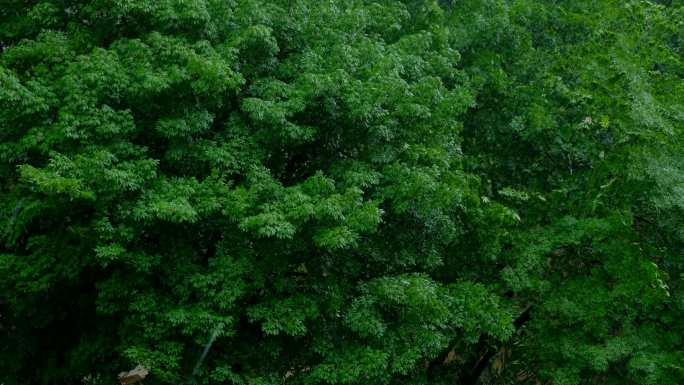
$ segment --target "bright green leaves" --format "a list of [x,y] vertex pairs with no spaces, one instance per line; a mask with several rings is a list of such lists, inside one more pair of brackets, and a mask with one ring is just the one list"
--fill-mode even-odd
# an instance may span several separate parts
[[274,69],[278,61],[276,57],[280,50],[278,43],[270,27],[263,25],[251,25],[241,30],[236,37],[230,41],[230,45],[234,47],[240,52],[242,72],[248,75],[252,75],[265,74]]
[[201,42],[196,45],[192,51],[181,52],[181,58],[186,60],[187,73],[185,75],[190,81],[190,85],[193,91],[198,94],[206,94],[208,97],[221,98],[225,92],[234,90],[244,82],[244,78],[233,70],[233,56],[231,50],[222,52],[214,50],[207,42]]
[[136,221],[146,222],[152,219],[179,223],[186,222],[195,222],[205,216],[219,211],[224,207],[222,203],[229,197],[228,190],[228,185],[221,181],[208,178],[201,182],[191,178],[174,178],[166,180],[159,180],[142,194],[141,198],[132,209],[131,215]]
[[669,149],[661,147],[657,149],[644,148],[630,154],[632,158],[631,166],[628,174],[632,180],[651,186],[652,190],[647,198],[653,208],[657,210],[663,210],[667,212],[674,210],[680,210],[684,209],[684,161]]
[[155,128],[163,137],[170,138],[183,138],[202,133],[210,127],[214,117],[207,111],[197,111],[195,112],[189,112],[178,118],[165,118],[158,121]]
[[88,17],[90,21],[111,34],[120,33],[141,32],[152,30],[194,38],[215,38],[220,32],[225,31],[225,18],[230,16],[233,2],[203,1],[205,0],[193,1],[165,0],[160,1],[98,0],[83,8],[83,17]]
[[[362,295],[355,298],[345,317],[346,325],[359,336],[369,340],[378,342],[383,341],[383,347],[389,358],[387,371],[404,375],[415,369],[423,360],[432,360],[458,338],[471,342],[477,341],[482,333],[504,340],[512,334],[512,320],[508,311],[499,305],[497,298],[480,285],[466,283],[447,286],[436,282],[424,275],[403,275],[375,279],[361,285],[360,290]],[[393,321],[398,318],[402,319],[400,323]]]
[[[558,381],[578,382],[579,374],[586,370],[606,373],[611,367],[631,358],[636,352],[662,348],[667,345],[644,347],[637,335],[650,328],[638,320],[642,317],[653,317],[669,301],[669,287],[664,283],[660,269],[643,250],[643,245],[634,240],[635,234],[629,218],[616,215],[605,219],[576,219],[569,216],[518,241],[525,247],[513,250],[517,260],[516,265],[507,267],[502,271],[503,280],[515,291],[544,293],[535,310],[538,314],[531,322],[530,336],[542,371]],[[548,360],[564,363],[552,371]]]
[[21,69],[22,74],[27,70],[41,76],[47,76],[56,75],[51,73],[50,68],[62,70],[75,56],[74,48],[71,41],[67,37],[65,33],[57,31],[44,31],[32,39],[28,39],[6,48],[1,59],[4,65]]
[[[29,88],[21,83],[19,78],[6,68],[0,67],[0,105],[3,109],[0,113],[0,121],[3,125],[8,124],[23,115],[44,111],[48,108],[43,98],[38,95]],[[39,85],[32,83],[33,88]]]
[[305,322],[309,319],[316,317],[319,313],[316,304],[313,300],[302,295],[297,295],[283,299],[277,299],[251,307],[246,311],[251,321],[261,321],[261,327],[264,332],[269,335],[277,335],[281,333],[294,336],[300,336],[305,334],[307,330]]
[[120,244],[116,243],[111,244],[99,246],[95,248],[95,257],[99,260],[101,264],[105,266],[111,262],[119,259],[126,251]]
[[[501,339],[507,338],[512,332],[510,314],[498,304],[497,299],[482,286],[468,283],[446,286],[420,275],[403,276],[382,278],[363,284],[361,290],[364,295],[355,299],[346,318],[350,328],[361,335],[383,338],[388,331],[389,325],[383,320],[395,311],[401,313],[404,320],[416,328],[424,328],[449,335],[462,327],[470,339],[476,339],[480,333],[487,333]],[[445,346],[435,346],[436,352]]]
[[[501,273],[504,280],[515,291],[528,289],[534,287],[538,289],[544,288],[543,273],[549,268],[548,264],[559,263],[565,263],[566,248],[579,248],[586,240],[600,242],[613,233],[625,228],[619,222],[621,218],[617,217],[612,221],[593,218],[578,220],[573,217],[563,217],[555,224],[527,235],[516,242],[519,246],[513,252],[513,257],[515,261],[515,265],[504,268]],[[587,259],[592,257],[588,254]],[[580,259],[583,254],[579,254]]]
[[392,184],[387,189],[387,195],[392,201],[395,210],[399,213],[414,210],[419,214],[426,215],[436,209],[452,209],[464,204],[464,190],[468,188],[469,181],[465,175],[447,172],[443,175],[441,170],[435,167],[409,167],[404,164],[396,164],[387,168],[385,172]]
[[[187,197],[188,193],[181,188],[168,191],[169,195],[150,195],[144,198],[137,210],[134,211],[134,217],[140,220],[154,218],[175,222],[193,222],[197,220],[199,215],[193,207]],[[186,196],[176,196],[173,192],[182,194]]]
[[219,255],[209,260],[207,272],[198,272],[189,277],[188,281],[194,292],[199,293],[209,301],[214,306],[219,310],[223,311],[231,309],[239,298],[244,295],[248,288],[247,277],[253,268],[252,263],[246,258],[233,257],[226,255]]
[[385,352],[365,346],[358,346],[345,349],[339,354],[333,356],[317,366],[312,370],[311,377],[314,381],[330,384],[350,384],[363,383],[369,381],[373,381],[376,383],[386,383],[388,377],[385,371],[389,364],[389,357]]
[[41,192],[49,195],[56,194],[63,194],[71,198],[94,199],[96,194],[84,187],[82,182],[78,179],[61,176],[56,171],[41,170],[27,165],[20,168],[20,170],[23,180],[33,185]]
[[[246,98],[243,102],[242,108],[258,126],[266,126],[271,130],[275,128],[276,132],[268,132],[276,137],[281,137],[287,142],[308,142],[315,136],[315,130],[310,127],[306,127],[290,122],[288,118],[303,109],[303,104],[298,101],[294,101],[290,100],[285,102],[272,101],[255,98]],[[273,141],[273,138],[268,139]]]
[[228,316],[221,316],[217,315],[212,312],[204,310],[200,307],[194,307],[192,305],[182,308],[171,308],[164,316],[167,322],[171,324],[173,328],[181,333],[189,336],[198,335],[207,331],[212,331],[223,334],[230,334],[225,332],[226,326],[232,326],[234,321],[232,317]]
[[[135,41],[120,41],[114,46],[121,55],[127,54],[124,58],[133,53],[143,57],[131,63],[138,72],[144,69],[139,67],[147,63],[149,73],[136,73],[137,76],[147,76],[156,75],[161,80],[169,81],[171,86],[186,85],[186,89],[178,88],[180,95],[187,95],[188,91],[199,97],[206,98],[208,105],[221,105],[224,93],[238,88],[244,81],[243,77],[233,69],[236,60],[233,50],[229,47],[214,47],[206,41],[201,41],[191,44],[181,39],[155,33],[151,33],[142,39],[143,45]],[[137,88],[134,84],[131,88],[135,90]],[[149,82],[155,78],[147,78]]]
[[358,240],[358,235],[348,228],[343,226],[321,230],[314,238],[315,243],[320,247],[332,249],[345,248],[356,245]]
[[[52,135],[70,139],[86,141],[90,139],[103,140],[109,140],[118,136],[128,134],[134,131],[134,123],[130,111],[116,111],[107,105],[103,105],[98,108],[91,108],[80,105],[60,110],[59,119]],[[75,111],[78,107],[81,111]],[[82,111],[87,108],[88,112]]]
[[103,150],[85,155],[77,155],[72,159],[62,155],[54,154],[46,168],[40,169],[27,165],[20,166],[20,171],[23,179],[37,188],[41,192],[49,195],[58,194],[63,194],[72,198],[94,199],[97,195],[103,198],[110,198],[112,194],[128,191],[136,191],[142,189],[148,181],[155,177],[157,162],[149,159],[126,161],[120,161],[114,154]]
[[335,182],[319,173],[295,187],[283,187],[268,179],[262,181],[251,188],[258,191],[261,183],[271,183],[270,196],[271,202],[258,205],[259,213],[242,219],[240,226],[243,230],[253,232],[262,237],[273,237],[279,239],[292,239],[297,231],[314,228],[313,243],[322,248],[337,249],[355,246],[360,235],[375,230],[381,219],[382,212],[375,201],[363,201],[363,190],[350,188],[341,193],[335,193]]
[[245,218],[241,223],[241,228],[244,230],[252,230],[258,235],[264,237],[274,237],[280,239],[291,239],[295,233],[296,229],[293,224],[287,221],[285,216],[283,213],[276,211],[269,211]]
[[334,249],[355,246],[360,234],[373,232],[381,221],[382,210],[378,208],[377,203],[372,201],[363,202],[361,190],[349,189],[343,194],[334,194],[320,201],[314,208],[314,217],[324,223],[341,222],[345,225],[319,230],[313,239],[319,247]]

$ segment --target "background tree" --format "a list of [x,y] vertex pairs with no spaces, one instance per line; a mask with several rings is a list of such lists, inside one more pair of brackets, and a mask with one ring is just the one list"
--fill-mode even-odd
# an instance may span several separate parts
[[[112,384],[116,373],[141,364],[151,371],[145,383],[260,384],[451,384],[455,383],[672,384],[684,381],[682,271],[684,260],[683,53],[684,7],[644,1],[546,1],[530,0],[402,1],[117,0],[69,1],[9,1],[0,11],[0,380],[3,384]],[[197,359],[211,338],[211,350],[196,371]]]

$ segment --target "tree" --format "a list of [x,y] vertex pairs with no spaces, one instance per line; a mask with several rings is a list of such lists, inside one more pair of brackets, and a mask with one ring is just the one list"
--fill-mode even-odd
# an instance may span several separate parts
[[113,384],[118,373],[140,365],[150,372],[145,383],[324,384],[474,384],[479,382],[576,384],[677,383],[684,380],[682,275],[684,236],[682,30],[684,7],[632,0],[624,2],[504,0],[424,1],[95,0],[11,2],[0,11],[0,190],[0,384]]

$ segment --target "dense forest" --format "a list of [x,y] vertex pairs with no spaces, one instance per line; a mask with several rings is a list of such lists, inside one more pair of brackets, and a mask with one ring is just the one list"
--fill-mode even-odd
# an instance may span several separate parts
[[147,373],[144,384],[321,385],[684,385],[684,1],[601,0],[1,0],[0,5],[0,385],[49,384],[117,385],[118,374],[137,367]]

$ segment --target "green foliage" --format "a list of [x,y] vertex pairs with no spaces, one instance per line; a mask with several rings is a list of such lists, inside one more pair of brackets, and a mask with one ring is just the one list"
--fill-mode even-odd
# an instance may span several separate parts
[[[674,384],[684,382],[684,225],[684,7],[676,2],[495,0],[436,1],[356,0],[322,1],[298,0],[125,0],[9,1],[0,8],[0,384],[112,384],[117,373],[141,364],[150,370],[148,384],[508,384]],[[194,371],[204,347],[210,352]]]

